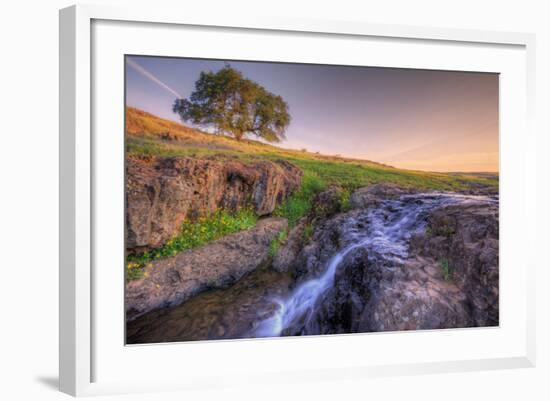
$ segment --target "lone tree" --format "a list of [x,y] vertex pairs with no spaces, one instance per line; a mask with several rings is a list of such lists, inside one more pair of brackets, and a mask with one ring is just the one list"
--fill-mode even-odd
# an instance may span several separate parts
[[183,121],[189,121],[200,126],[213,127],[218,134],[231,135],[240,141],[246,134],[253,134],[269,142],[278,142],[285,138],[284,133],[288,126],[291,118],[288,111],[288,106],[282,97],[272,94],[256,82],[246,78],[238,71],[227,65],[216,73],[203,71],[195,84],[195,89],[188,99],[177,99],[173,106],[173,112],[177,113]]

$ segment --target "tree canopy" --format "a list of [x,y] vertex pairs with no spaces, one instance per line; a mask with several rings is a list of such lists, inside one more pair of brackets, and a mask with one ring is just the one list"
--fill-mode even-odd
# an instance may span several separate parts
[[195,89],[188,99],[177,99],[173,106],[173,111],[178,114],[183,121],[202,126],[213,127],[218,134],[230,135],[240,140],[247,134],[253,134],[269,142],[278,142],[285,138],[284,134],[291,120],[287,104],[281,96],[274,95],[257,83],[244,77],[241,73],[227,64],[217,72],[203,71],[195,83]]

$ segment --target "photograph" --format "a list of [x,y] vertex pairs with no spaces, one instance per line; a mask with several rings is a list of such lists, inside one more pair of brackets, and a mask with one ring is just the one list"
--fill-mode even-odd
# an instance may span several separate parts
[[124,277],[126,345],[261,338],[499,327],[499,73],[239,60],[206,59],[125,54],[124,59],[124,198]]

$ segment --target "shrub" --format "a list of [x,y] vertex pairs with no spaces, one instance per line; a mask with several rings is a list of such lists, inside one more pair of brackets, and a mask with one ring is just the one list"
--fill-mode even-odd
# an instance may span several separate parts
[[351,190],[347,189],[343,189],[341,193],[339,201],[340,205],[340,211],[344,212],[350,210],[350,202]]

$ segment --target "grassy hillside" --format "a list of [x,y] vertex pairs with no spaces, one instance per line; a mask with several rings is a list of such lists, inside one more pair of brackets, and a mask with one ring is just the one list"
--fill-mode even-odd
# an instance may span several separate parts
[[[343,188],[341,200],[341,209],[345,211],[351,192],[356,188],[378,183],[390,183],[423,189],[452,190],[465,190],[471,188],[484,188],[494,191],[498,191],[498,174],[433,173],[398,169],[370,161],[345,158],[308,152],[285,149],[252,140],[237,141],[232,138],[205,133],[133,108],[127,108],[126,119],[126,149],[128,154],[188,157],[206,159],[237,159],[245,163],[260,160],[272,160],[285,159],[302,169],[303,175],[301,187],[274,211],[274,215],[287,218],[291,228],[310,210],[314,196],[329,185],[338,185]],[[137,255],[127,255],[128,280],[140,277],[144,274],[144,267],[152,260],[173,255],[179,252],[204,244],[233,232],[248,228],[254,225],[257,217],[247,209],[233,214],[221,211],[211,216],[195,221],[188,221],[183,224],[178,234],[159,249]]]
[[310,152],[285,149],[252,140],[237,141],[232,138],[202,132],[171,121],[162,119],[150,114],[134,108],[127,108],[126,118],[127,152],[131,154],[142,154],[190,157],[207,159],[234,158],[244,162],[262,159],[286,159],[301,168],[306,176],[320,181],[322,185],[337,184],[349,190],[362,186],[383,182],[428,189],[461,190],[480,186],[498,189],[498,176],[494,175],[454,173],[450,174],[415,171],[398,169],[375,162],[320,154]]

